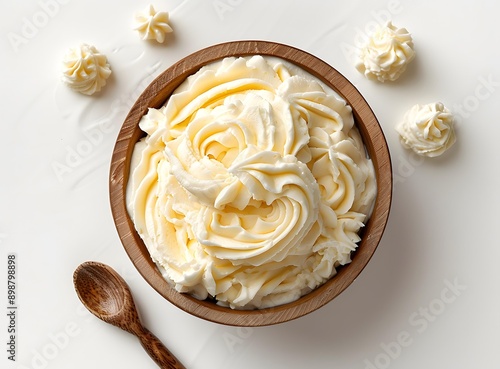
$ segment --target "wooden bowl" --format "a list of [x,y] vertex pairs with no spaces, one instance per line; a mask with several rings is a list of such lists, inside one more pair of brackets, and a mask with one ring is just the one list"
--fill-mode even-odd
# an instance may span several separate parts
[[[129,112],[119,133],[112,157],[110,172],[110,198],[112,211],[117,230],[125,249],[136,268],[151,286],[171,303],[190,314],[210,321],[233,326],[261,326],[285,322],[305,315],[321,307],[336,297],[351,284],[367,264],[379,244],[389,216],[392,194],[392,174],[390,156],[385,138],[376,118],[366,101],[349,81],[329,65],[311,54],[286,45],[262,41],[237,41],[215,45],[198,51],[181,60],[169,68],[155,79],[140,96]],[[362,239],[353,255],[351,263],[338,269],[338,273],[323,285],[296,301],[276,307],[257,310],[235,310],[217,305],[210,301],[201,301],[186,294],[179,293],[165,281],[156,267],[127,213],[125,196],[131,157],[135,144],[144,134],[137,124],[150,107],[157,108],[163,106],[175,88],[189,76],[198,71],[202,66],[229,56],[244,56],[256,54],[279,57],[297,65],[320,79],[340,94],[352,108],[353,115],[375,167],[378,192],[372,215],[362,232]]]

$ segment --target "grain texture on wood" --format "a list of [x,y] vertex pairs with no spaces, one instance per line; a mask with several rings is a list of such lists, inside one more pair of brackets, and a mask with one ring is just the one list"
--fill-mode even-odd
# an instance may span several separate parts
[[77,295],[90,312],[100,319],[133,334],[139,338],[141,344],[158,366],[163,369],[185,369],[178,359],[162,344],[158,338],[142,325],[129,288],[127,284],[115,270],[104,264],[90,261],[81,264],[74,272],[74,284]]
[[[317,309],[333,299],[348,287],[365,267],[375,251],[381,239],[388,219],[392,196],[392,172],[390,156],[383,132],[372,110],[356,88],[340,73],[322,60],[308,53],[290,46],[264,41],[237,41],[212,46],[198,51],[179,61],[156,78],[139,97],[126,118],[118,137],[112,158],[110,173],[110,198],[112,211],[116,226],[123,245],[131,260],[142,275],[152,287],[173,304],[191,314],[210,321],[237,326],[256,326],[276,324],[297,318]],[[126,209],[125,196],[131,156],[135,144],[143,135],[137,123],[150,107],[158,108],[165,104],[174,89],[188,77],[196,72],[203,66],[226,57],[248,55],[276,56],[295,64],[323,81],[343,97],[352,108],[355,121],[360,131],[369,154],[375,166],[378,192],[372,215],[362,233],[362,239],[349,264],[339,269],[337,275],[320,287],[296,301],[281,306],[251,311],[234,310],[218,306],[210,301],[200,301],[188,295],[176,292],[163,278],[155,266],[144,244],[136,232]]]

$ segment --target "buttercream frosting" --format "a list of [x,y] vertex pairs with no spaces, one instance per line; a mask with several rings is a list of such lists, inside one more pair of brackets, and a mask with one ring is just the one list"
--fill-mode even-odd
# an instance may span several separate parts
[[62,81],[74,90],[86,95],[91,95],[101,90],[106,84],[107,80],[111,74],[110,66],[105,55],[101,54],[94,46],[83,43],[77,47],[71,48],[64,57],[63,62]]
[[367,156],[350,108],[334,91],[303,70],[280,59],[258,56],[227,58],[202,68],[178,87],[163,108],[150,110],[140,121],[140,128],[148,135],[137,143],[133,153],[127,192],[127,208],[138,232],[166,280],[180,292],[189,293],[200,299],[213,298],[221,305],[239,309],[270,307],[293,301],[317,287],[333,276],[338,266],[347,264],[360,239],[358,233],[369,215],[376,193],[374,167]]
[[397,80],[406,69],[408,64],[414,59],[415,55],[413,42],[411,34],[404,28],[399,28],[395,26],[390,21],[385,24],[377,27],[373,34],[369,36],[367,41],[360,49],[355,65],[358,71],[363,74],[369,79],[373,80],[377,80],[381,82]]
[[438,156],[442,154],[455,143],[456,139],[454,128],[454,119],[452,114],[441,102],[437,102],[423,105],[417,104],[407,111],[404,116],[402,121],[395,127],[400,136],[400,140],[404,147],[411,149],[418,154],[423,156],[432,157]]
[[135,21],[134,30],[138,31],[143,40],[152,39],[156,40],[159,44],[165,42],[165,37],[167,33],[173,32],[173,30],[169,24],[169,13],[162,11],[157,12],[151,3],[146,10],[135,15]]

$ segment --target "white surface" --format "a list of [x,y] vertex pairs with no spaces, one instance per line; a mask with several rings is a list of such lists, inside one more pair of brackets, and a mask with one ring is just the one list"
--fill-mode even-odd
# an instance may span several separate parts
[[[498,116],[500,90],[499,5],[493,1],[352,1],[342,4],[324,1],[174,0],[153,2],[158,9],[169,10],[174,33],[164,46],[142,41],[131,29],[133,14],[149,5],[144,1],[48,0],[15,2],[0,0],[1,145],[0,238],[0,336],[1,368],[156,368],[134,337],[102,322],[85,311],[72,288],[72,272],[83,260],[104,261],[121,273],[130,285],[145,323],[189,368],[390,368],[418,369],[427,367],[499,369],[500,365],[500,295],[499,244],[498,240],[500,171],[496,156],[500,128]],[[178,310],[153,291],[136,271],[123,250],[113,224],[108,199],[108,167],[117,132],[136,97],[156,75],[184,56],[204,46],[237,39],[262,39],[290,44],[321,57],[352,81],[371,105],[384,130],[392,155],[395,179],[393,204],[388,228],[374,257],[355,283],[331,303],[303,318],[276,326],[246,329],[227,327],[205,322]],[[390,14],[395,25],[408,28],[414,38],[417,57],[399,82],[382,84],[368,81],[353,68],[348,52],[363,31]],[[400,146],[394,126],[412,104],[441,101],[457,114],[457,144],[441,158],[420,159]],[[108,56],[114,74],[100,95],[89,97],[74,93],[60,83],[59,63],[67,48],[82,41],[91,43]],[[17,280],[16,363],[8,361],[7,254],[17,254]],[[16,46],[10,41],[14,34],[25,39]],[[455,283],[462,289],[451,291],[448,285]],[[36,28],[25,25],[36,21]]]

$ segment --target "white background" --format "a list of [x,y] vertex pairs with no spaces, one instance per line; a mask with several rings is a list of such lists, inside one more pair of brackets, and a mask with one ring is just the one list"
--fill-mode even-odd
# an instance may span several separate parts
[[[156,9],[169,11],[174,32],[163,45],[142,41],[131,28],[134,14],[149,5],[143,1],[59,0],[0,1],[0,76],[1,80],[0,151],[1,164],[0,201],[0,367],[25,369],[156,368],[133,336],[98,320],[83,308],[73,289],[72,272],[82,261],[95,260],[107,263],[121,273],[131,287],[145,324],[191,369],[230,368],[306,368],[467,368],[498,369],[500,365],[500,297],[499,198],[500,177],[497,148],[500,137],[500,32],[497,27],[500,8],[496,1],[381,0],[373,1],[155,0]],[[336,68],[358,88],[373,109],[385,133],[392,156],[394,175],[394,197],[388,227],[373,259],[353,285],[328,305],[298,320],[274,326],[245,329],[217,325],[186,314],[163,299],[138,274],[122,248],[111,217],[108,194],[108,169],[115,138],[131,105],[150,81],[177,60],[205,46],[240,39],[259,39],[286,43],[316,55]],[[417,57],[398,82],[383,84],[369,81],[356,71],[351,60],[354,44],[377,23],[390,19],[398,27],[406,27],[413,35]],[[413,104],[441,101],[456,115],[457,143],[440,158],[422,159],[401,147],[394,127]],[[114,74],[101,94],[90,97],[73,92],[60,82],[60,62],[67,49],[82,42],[93,44],[108,57]],[[17,277],[16,363],[8,361],[7,254],[16,253]]]

